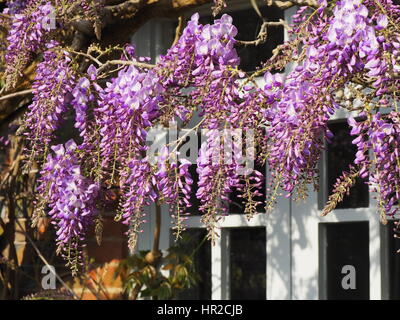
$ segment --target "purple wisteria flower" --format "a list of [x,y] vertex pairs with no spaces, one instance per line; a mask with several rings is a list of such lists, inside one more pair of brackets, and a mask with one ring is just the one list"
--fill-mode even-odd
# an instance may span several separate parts
[[124,159],[128,159],[140,155],[145,148],[144,143],[147,135],[146,128],[151,127],[151,122],[158,114],[158,103],[161,98],[160,94],[163,90],[156,75],[150,71],[146,73],[140,71],[132,66],[130,66],[119,72],[118,77],[114,78],[99,95],[99,105],[95,111],[97,115],[96,123],[100,129],[101,140],[100,145],[102,161],[101,167],[105,169],[117,161],[124,164]]
[[24,126],[25,128],[24,133],[30,142],[31,160],[37,155],[43,153],[47,148],[54,137],[55,130],[59,128],[72,97],[71,94],[74,83],[74,73],[70,66],[71,58],[67,52],[59,48],[57,42],[50,42],[47,46],[47,51],[44,51],[43,60],[38,66],[36,76],[32,85],[33,93],[32,103],[28,107],[28,113],[26,114]]
[[[349,119],[349,123],[352,128],[351,134],[358,137],[352,141],[359,148],[356,156],[355,163],[361,167],[360,176],[365,177],[368,175],[368,169],[370,169],[369,180],[373,192],[376,192],[378,196],[378,204],[380,208],[385,214],[393,217],[399,210],[397,205],[400,198],[400,169],[399,165],[400,157],[400,118],[398,112],[394,112],[384,115],[378,112],[369,119],[359,122],[356,121],[352,118]],[[368,154],[368,150],[372,151],[372,162]]]
[[56,145],[51,148],[54,153],[48,155],[47,160],[42,169],[38,189],[39,193],[46,201],[50,209],[49,213],[52,222],[56,228],[58,250],[67,258],[70,251],[76,251],[74,255],[78,254],[79,247],[78,246],[85,238],[85,234],[89,225],[93,222],[93,219],[97,213],[96,200],[99,193],[99,184],[93,182],[83,176],[79,159],[76,154],[77,146],[73,140],[69,140],[65,145]]
[[44,46],[47,34],[51,31],[51,25],[47,22],[54,9],[50,2],[43,4],[39,1],[34,6],[30,5],[27,9],[19,13],[14,14],[11,26],[7,39],[8,44],[7,51],[5,58],[7,66],[5,74],[6,74],[6,83],[8,89],[14,87],[25,66],[29,63],[37,51]]

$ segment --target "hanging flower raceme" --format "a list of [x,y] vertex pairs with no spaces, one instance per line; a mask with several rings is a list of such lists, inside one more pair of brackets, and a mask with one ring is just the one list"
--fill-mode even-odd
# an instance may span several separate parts
[[165,101],[162,112],[163,122],[167,123],[177,116],[184,121],[189,118],[193,110],[188,107],[188,91],[193,91],[193,80],[192,71],[194,70],[196,62],[195,55],[195,47],[198,36],[202,29],[202,25],[198,23],[199,15],[195,14],[188,23],[177,43],[169,49],[165,55],[161,57],[154,70],[157,74],[162,87],[168,88],[164,96]]
[[160,94],[163,89],[160,85],[157,77],[152,71],[142,72],[130,65],[129,67],[119,72],[117,77],[107,84],[107,87],[100,94],[100,100],[98,108],[95,111],[98,116],[96,120],[97,124],[100,129],[101,140],[100,144],[101,156],[102,161],[101,166],[106,172],[112,166],[111,180],[115,179],[115,170],[119,164],[126,165],[126,161],[132,157],[138,156],[145,150],[146,128],[151,127],[151,122],[158,114],[158,103],[160,99]]
[[168,149],[168,147],[164,147],[160,150],[160,154],[157,159],[157,171],[155,174],[156,187],[160,196],[160,201],[163,201],[169,205],[172,218],[175,220],[175,224],[174,228],[176,237],[179,238],[181,233],[184,229],[184,222],[187,218],[187,209],[192,206],[190,202],[191,188],[193,181],[189,171],[190,163],[188,160],[180,158],[178,163],[177,154],[172,154]]
[[[352,118],[349,119],[349,123],[352,127],[351,134],[358,137],[352,141],[359,148],[356,155],[355,164],[360,165],[360,177],[367,177],[369,173],[369,183],[372,187],[371,191],[376,192],[378,197],[378,205],[380,209],[382,219],[386,219],[386,215],[393,216],[399,211],[399,207],[400,191],[398,187],[400,182],[400,156],[400,120],[398,112],[393,112],[383,115],[379,112],[368,117],[363,121],[358,122]],[[372,152],[371,157],[367,154],[370,149]]]
[[6,71],[6,86],[9,89],[14,87],[23,70],[33,57],[36,52],[44,46],[46,40],[46,36],[51,30],[51,24],[49,20],[54,9],[50,2],[42,4],[41,1],[29,2],[29,5],[20,13],[14,14],[11,28],[7,37],[8,46],[6,55],[5,57],[7,66]]
[[84,177],[80,165],[80,159],[76,156],[77,146],[73,140],[69,140],[65,145],[57,145],[52,147],[54,154],[49,154],[41,172],[41,176],[38,189],[41,198],[44,199],[50,209],[49,214],[52,222],[56,228],[58,252],[61,252],[71,265],[74,270],[81,263],[80,258],[80,244],[85,238],[85,234],[89,225],[92,223],[97,211],[96,204],[96,200],[99,193],[99,185]]
[[[161,59],[161,67],[178,61],[182,54],[182,61],[179,65],[180,69],[175,71],[169,82],[180,85],[185,88],[188,99],[187,105],[195,105],[204,119],[201,127],[211,129],[207,142],[200,151],[197,170],[199,177],[199,188],[196,194],[202,204],[200,209],[205,215],[203,220],[209,228],[211,237],[213,236],[213,229],[219,212],[218,207],[221,203],[229,201],[229,194],[239,182],[238,165],[234,162],[228,165],[223,163],[208,161],[211,154],[220,153],[221,148],[218,130],[224,128],[235,128],[235,124],[229,123],[229,119],[235,117],[239,121],[240,114],[238,85],[239,74],[236,70],[239,64],[239,59],[234,46],[236,42],[234,38],[238,30],[233,26],[231,17],[225,14],[219,19],[215,20],[213,25],[202,25],[198,23],[199,15],[194,14],[177,45],[170,50],[166,56]],[[177,108],[177,115],[186,114],[190,111]],[[223,205],[223,212],[226,212],[226,205]],[[186,94],[183,90],[180,94]]]
[[[215,229],[217,221],[224,215],[228,214],[229,195],[235,189],[244,190],[248,191],[241,182],[243,177],[248,179],[253,172],[257,177],[259,172],[246,167],[246,161],[255,159],[248,159],[247,154],[243,155],[241,140],[241,131],[236,132],[228,129],[221,132],[216,129],[206,131],[206,141],[202,143],[197,161],[197,172],[199,176],[198,189],[195,196],[200,200],[200,209],[203,213],[202,221],[205,223],[209,231],[209,237],[215,241]],[[256,184],[251,186],[257,189],[262,185]],[[257,190],[252,196],[260,195]]]
[[278,186],[282,183],[282,188],[290,193],[296,188],[301,197],[307,184],[313,183],[317,175],[316,167],[324,144],[324,137],[331,137],[331,133],[327,128],[327,123],[336,106],[328,93],[320,92],[326,83],[322,79],[316,78],[314,73],[310,73],[306,62],[304,66],[298,66],[288,77],[284,86],[279,78],[275,78],[268,74],[266,76],[267,82],[266,89],[272,92],[266,94],[273,99],[279,98],[272,104],[272,108],[265,113],[268,129],[269,148],[268,153],[268,162],[271,168],[272,176]]
[[195,45],[195,66],[192,75],[194,75],[194,86],[197,88],[191,93],[192,97],[200,102],[200,115],[205,117],[204,128],[211,129],[223,128],[227,117],[232,108],[236,103],[235,99],[238,98],[237,84],[238,74],[232,71],[239,66],[239,59],[236,50],[234,46],[236,42],[234,38],[237,33],[237,29],[232,23],[232,19],[229,15],[224,15],[219,19],[215,20],[213,25],[205,25],[197,38]]
[[364,113],[360,114],[362,121],[358,122],[353,118],[351,116],[348,120],[349,125],[351,128],[350,134],[358,137],[351,142],[357,146],[357,150],[356,157],[354,161],[355,164],[360,167],[360,177],[367,178],[371,163],[369,158],[368,153],[371,147],[371,144],[369,140],[369,128],[371,124],[370,119],[367,119],[366,115],[367,114]]
[[335,209],[339,203],[343,200],[345,196],[350,194],[350,190],[355,184],[360,174],[359,168],[352,165],[350,165],[348,171],[343,171],[340,177],[337,178],[335,183],[333,187],[332,193],[329,197],[327,202],[322,212],[322,216],[324,216]]
[[370,176],[370,183],[373,187],[372,190],[378,193],[378,205],[387,215],[393,217],[399,211],[400,189],[400,120],[399,113],[393,112],[387,115],[381,115],[379,112],[372,117],[369,132],[370,142],[373,154],[373,158],[372,162],[373,166]]
[[[307,193],[307,185],[312,184],[316,185],[317,173],[317,165],[320,155],[320,151],[324,145],[324,139],[331,139],[331,134],[327,127],[328,120],[338,106],[332,98],[331,94],[337,84],[338,71],[329,65],[329,49],[322,38],[327,24],[327,19],[323,11],[318,15],[314,15],[311,23],[304,25],[306,18],[299,19],[300,27],[294,28],[299,32],[306,33],[302,39],[305,48],[301,55],[305,58],[287,75],[285,82],[279,75],[272,75],[269,71],[265,73],[264,77],[266,84],[264,88],[266,102],[271,106],[264,111],[265,123],[267,127],[268,155],[268,161],[271,172],[271,185],[267,209],[271,209],[276,198],[279,187],[286,191],[291,195],[296,191],[297,195],[302,199]],[[304,8],[300,8],[300,14],[304,14]]]
[[32,102],[28,107],[28,112],[25,118],[25,122],[21,130],[29,141],[30,155],[29,161],[33,160],[36,156],[46,154],[49,145],[54,138],[54,133],[60,126],[63,120],[63,116],[67,110],[72,97],[71,94],[74,83],[74,73],[70,65],[71,61],[69,54],[58,47],[56,42],[52,42],[48,45],[48,49],[44,54],[43,61],[38,65],[35,79],[32,85],[33,91],[33,97]]
[[129,236],[128,245],[132,252],[135,250],[137,242],[138,234],[142,232],[141,225],[144,221],[143,219],[145,215],[143,211],[144,207],[156,201],[157,197],[155,186],[156,184],[154,175],[152,173],[152,169],[146,158],[142,159],[133,159],[127,162],[127,165],[121,173],[121,181],[122,199],[120,203],[120,213],[119,218],[122,218],[123,223],[130,226],[128,233]]
[[78,131],[83,142],[77,147],[85,154],[88,159],[87,166],[91,168],[91,174],[96,180],[100,180],[100,167],[98,161],[99,153],[100,153],[99,149],[101,138],[97,121],[101,116],[96,110],[99,97],[103,90],[104,89],[97,84],[97,70],[92,64],[87,71],[87,77],[83,77],[78,80],[72,92],[73,99],[71,101],[71,105],[75,112],[75,121],[74,126]]

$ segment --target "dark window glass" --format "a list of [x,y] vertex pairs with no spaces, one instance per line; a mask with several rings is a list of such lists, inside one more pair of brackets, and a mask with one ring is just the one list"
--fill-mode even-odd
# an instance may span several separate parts
[[199,199],[196,195],[196,193],[198,189],[198,183],[199,177],[197,171],[197,165],[194,164],[190,165],[189,170],[191,177],[193,180],[191,195],[190,200],[191,207],[188,208],[187,211],[190,215],[194,216],[198,215],[202,215],[202,214],[199,209],[201,204]]
[[266,230],[262,227],[251,228],[234,228],[230,229],[230,251],[231,299],[252,300],[266,300]]
[[[369,299],[369,224],[367,220],[360,222],[346,222],[324,223],[319,223],[319,293],[320,299],[338,299],[342,300],[365,299]],[[344,288],[343,284],[352,286],[351,277],[355,278],[354,286]],[[354,267],[354,272],[349,270],[344,266]]]
[[[338,122],[336,123],[330,123],[329,128],[334,135],[332,143],[328,144],[327,160],[328,196],[332,193],[334,184],[343,171],[348,171],[349,165],[353,163],[358,148],[352,144],[352,140],[356,138],[350,135],[350,129],[347,122]],[[345,196],[342,202],[337,205],[338,209],[352,208],[365,207],[369,207],[369,195],[368,186],[365,179],[358,178],[354,186],[350,190],[350,194]]]
[[[188,208],[187,212],[191,215],[202,215],[202,212],[200,212],[200,206],[201,204],[199,199],[196,195],[197,189],[198,191],[198,186],[199,176],[197,172],[197,164],[195,163],[191,164],[189,168],[189,172],[193,181],[193,183],[191,187],[191,194],[190,201],[191,207]],[[201,132],[199,132],[198,135],[198,153],[201,146],[202,141],[201,140]],[[190,157],[190,148],[187,153],[184,156]],[[198,155],[197,153],[196,158],[196,160]],[[188,138],[187,141],[189,140]]]
[[192,255],[194,262],[195,271],[197,279],[197,282],[195,286],[182,292],[178,295],[178,299],[187,300],[207,300],[211,299],[211,245],[210,241],[206,239],[207,231],[204,229],[188,229],[183,233],[183,237],[176,244],[181,251],[188,255]]
[[[272,50],[284,42],[284,29],[280,25],[279,27],[268,28],[268,38],[266,42],[257,46],[250,45],[248,46],[237,46],[238,53],[241,61],[240,68],[245,71],[250,72],[254,71],[265,61],[272,56]],[[233,24],[238,28],[237,40],[251,41],[256,39],[260,29],[262,22],[261,18],[257,14],[253,8],[234,12],[227,12],[233,19]],[[279,21],[279,19],[284,19],[284,12],[278,8],[265,6],[258,6],[262,14],[268,21]],[[213,18],[209,16],[205,17],[201,17],[200,22],[203,24],[208,24],[213,22]]]
[[400,253],[396,253],[400,248],[400,239],[394,238],[395,232],[395,225],[393,220],[389,220],[387,225],[381,225],[381,267],[382,297],[383,299],[398,300],[400,299]]

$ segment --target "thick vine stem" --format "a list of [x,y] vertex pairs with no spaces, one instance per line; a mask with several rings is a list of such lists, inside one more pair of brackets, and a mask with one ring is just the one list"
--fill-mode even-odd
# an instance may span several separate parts
[[162,257],[162,253],[159,248],[161,232],[161,208],[159,204],[156,204],[156,208],[155,213],[156,221],[154,229],[153,245],[151,251],[147,254],[145,258],[148,263],[153,266],[157,266],[159,263]]
[[290,8],[294,6],[307,6],[315,8],[318,8],[317,1],[313,0],[267,0],[266,2],[268,6],[275,6],[279,8],[284,10]]
[[288,29],[290,29],[288,25],[284,20],[280,19],[279,21],[267,21],[263,22],[260,28],[260,30],[255,40],[249,41],[244,41],[238,40],[237,43],[238,45],[247,46],[251,45],[256,46],[257,46],[266,42],[268,35],[268,27],[280,27],[282,26]]
[[21,96],[24,96],[32,93],[32,89],[28,89],[24,90],[8,94],[0,97],[0,101],[4,101],[5,100],[10,99]]

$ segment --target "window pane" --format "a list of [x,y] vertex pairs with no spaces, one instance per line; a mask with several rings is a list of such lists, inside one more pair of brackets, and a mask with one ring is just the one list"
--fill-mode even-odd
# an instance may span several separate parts
[[[263,62],[272,56],[272,50],[284,42],[284,32],[283,27],[268,28],[268,39],[263,44],[256,46],[238,46],[237,48],[241,61],[240,66],[242,70],[250,72],[255,70]],[[262,21],[253,8],[232,13],[231,14],[234,23],[238,29],[238,33],[235,39],[250,41],[256,39],[262,23]],[[284,19],[283,11],[275,7],[259,6],[260,10],[263,16],[269,21],[279,21],[279,19]]]
[[187,212],[191,215],[193,216],[198,215],[202,215],[202,213],[199,208],[201,204],[199,199],[196,195],[196,193],[198,189],[198,183],[199,177],[197,171],[197,166],[196,164],[192,164],[189,168],[189,172],[193,181],[193,183],[191,187],[191,191],[190,200],[191,207],[188,208]]
[[369,224],[367,220],[360,222],[345,222],[323,223],[319,223],[319,293],[320,299],[339,299],[343,300],[364,299],[369,299]]
[[394,220],[389,220],[387,225],[381,225],[381,265],[382,287],[382,299],[399,300],[400,298],[400,254],[396,253],[400,248],[400,239],[394,238],[394,230],[395,226],[394,224]]
[[230,281],[231,289],[231,299],[254,300],[266,300],[266,231],[264,227],[254,227],[252,228],[234,228],[230,229],[230,269],[231,277]]
[[[240,68],[245,71],[250,72],[254,71],[265,61],[272,56],[272,50],[284,42],[284,31],[283,26],[268,28],[268,38],[266,42],[257,46],[250,45],[248,46],[237,46],[238,53],[241,61]],[[255,11],[252,7],[251,9],[242,10],[228,13],[233,19],[233,24],[238,28],[237,40],[251,41],[256,39],[260,29],[262,21]],[[279,21],[279,19],[284,19],[284,15],[283,11],[275,7],[269,7],[265,5],[259,7],[261,14],[269,21]],[[199,18],[202,24],[209,24],[213,22],[213,17],[209,16]]]
[[[189,167],[189,172],[193,182],[191,186],[190,201],[191,207],[187,208],[187,211],[191,216],[202,215],[199,209],[201,204],[199,199],[196,195],[197,189],[198,191],[198,186],[199,176],[197,172],[197,165],[196,163],[201,145],[202,141],[201,130],[197,134],[197,152],[193,156],[191,153],[192,149],[190,147],[183,152],[182,156],[188,160],[190,159],[191,163],[192,163]],[[191,143],[189,136],[183,144],[178,148],[178,152],[182,152],[181,147],[187,143]],[[185,134],[185,132],[180,132],[181,135]]]
[[[332,194],[333,187],[338,177],[342,174],[343,170],[348,171],[349,165],[353,163],[357,151],[357,147],[351,143],[355,137],[351,136],[349,127],[347,122],[329,123],[329,128],[334,135],[332,143],[328,144],[327,157],[328,195]],[[342,202],[337,205],[338,209],[350,208],[369,207],[369,197],[368,186],[365,182],[368,180],[358,178],[354,186],[350,190],[350,194],[345,196]]]
[[178,299],[185,300],[207,300],[211,299],[211,243],[206,238],[207,231],[203,229],[188,229],[183,233],[183,237],[177,243],[178,247],[182,250],[182,252],[188,255],[193,255],[195,270],[198,280],[195,286],[182,292],[178,295]]

